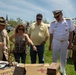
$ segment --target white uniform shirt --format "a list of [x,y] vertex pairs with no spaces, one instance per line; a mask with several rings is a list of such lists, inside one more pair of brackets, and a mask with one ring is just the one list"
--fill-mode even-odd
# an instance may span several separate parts
[[53,38],[57,39],[58,40],[68,40],[69,38],[69,32],[73,31],[75,29],[73,24],[71,20],[69,19],[64,19],[62,20],[64,21],[60,22],[55,21],[51,23],[49,31],[50,34],[53,34]]

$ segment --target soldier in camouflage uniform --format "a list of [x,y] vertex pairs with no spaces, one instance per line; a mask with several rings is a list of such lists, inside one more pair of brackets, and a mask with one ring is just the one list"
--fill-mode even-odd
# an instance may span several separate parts
[[9,41],[7,31],[5,30],[6,22],[4,18],[2,17],[0,17],[0,60],[6,61],[8,58],[8,52],[9,46],[8,39]]

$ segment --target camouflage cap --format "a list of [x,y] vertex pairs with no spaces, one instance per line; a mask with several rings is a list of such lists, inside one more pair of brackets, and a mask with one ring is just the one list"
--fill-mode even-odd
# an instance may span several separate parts
[[0,25],[6,25],[6,21],[5,20],[3,17],[0,17]]

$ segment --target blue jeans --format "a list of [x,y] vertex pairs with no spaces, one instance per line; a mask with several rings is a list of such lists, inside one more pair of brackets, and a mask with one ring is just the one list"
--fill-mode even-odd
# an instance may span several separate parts
[[21,58],[21,62],[24,63],[26,62],[26,54],[24,53],[14,53],[15,61],[19,63],[20,63],[20,56]]
[[38,45],[36,46],[37,48],[37,52],[33,50],[32,46],[30,46],[30,51],[31,63],[36,63],[36,56],[38,53],[38,57],[39,63],[44,63],[44,45]]

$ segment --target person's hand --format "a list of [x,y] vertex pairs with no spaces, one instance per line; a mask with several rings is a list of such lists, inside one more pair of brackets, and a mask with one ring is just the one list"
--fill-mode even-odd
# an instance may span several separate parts
[[37,51],[37,49],[35,45],[32,46],[34,51]]
[[42,41],[41,45],[47,43],[44,41]]
[[76,45],[73,45],[72,48],[72,50],[76,50]]
[[68,49],[72,49],[73,44],[72,46],[71,42],[68,46]]
[[3,47],[4,45],[1,41],[0,43],[0,47]]

